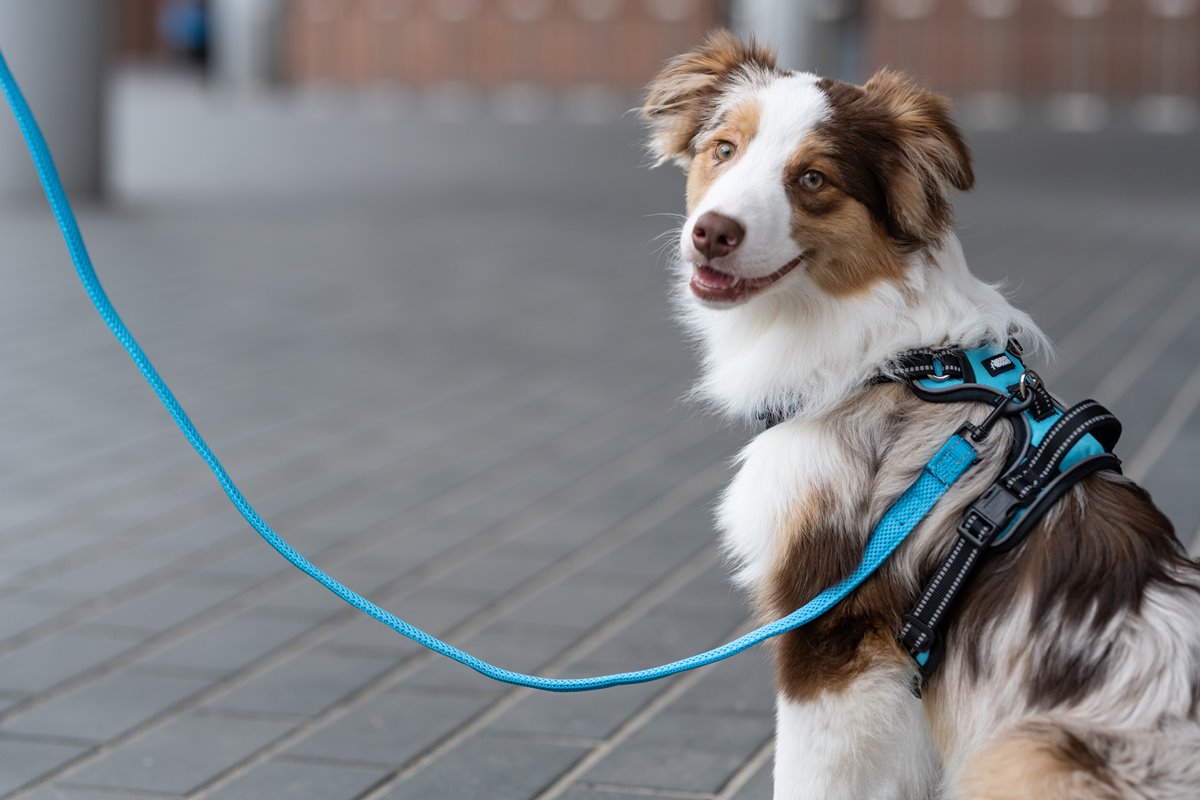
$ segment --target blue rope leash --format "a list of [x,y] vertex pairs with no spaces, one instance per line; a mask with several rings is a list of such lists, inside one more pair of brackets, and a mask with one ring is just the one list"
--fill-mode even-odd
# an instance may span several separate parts
[[584,678],[547,678],[512,671],[491,665],[419,629],[373,603],[319,569],[284,540],[266,523],[242,494],[139,345],[108,298],[96,274],[48,148],[35,119],[0,52],[0,84],[20,128],[79,277],[96,310],[147,381],[185,437],[215,475],[227,497],[252,528],[284,558],[347,603],[417,643],[500,682],[549,691],[576,692],[650,681],[724,660],[766,640],[806,624],[833,607],[877,570],[973,461],[977,451],[959,435],[952,436],[927,465],[920,476],[885,514],[868,542],[862,563],[844,580],[820,593],[797,611],[712,650],[650,669]]

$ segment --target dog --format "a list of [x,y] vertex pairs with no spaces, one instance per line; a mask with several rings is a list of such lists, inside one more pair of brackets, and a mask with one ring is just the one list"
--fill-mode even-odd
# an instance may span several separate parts
[[[904,350],[1020,341],[1031,359],[1049,348],[1043,332],[995,288],[971,275],[952,227],[951,193],[974,185],[971,155],[946,100],[893,71],[882,70],[861,86],[780,69],[771,51],[721,31],[696,50],[671,60],[648,87],[643,108],[655,162],[676,162],[685,170],[687,219],[680,230],[676,299],[683,325],[698,342],[703,367],[695,394],[733,420],[752,420],[765,409],[788,409],[780,423],[756,435],[737,457],[737,472],[720,500],[715,519],[738,586],[745,587],[762,618],[781,618],[855,569],[874,525],[963,421],[980,422],[990,409],[982,402],[926,403],[901,382],[878,382]],[[979,446],[979,459],[877,573],[825,616],[774,641],[777,700],[774,800],[1031,800],[1197,800],[1200,796],[1200,572],[1145,491],[1115,471],[1096,472],[1070,488],[1014,551],[985,560],[972,577],[948,624],[944,659],[919,700],[912,690],[916,664],[895,638],[901,618],[952,544],[965,508],[998,476],[1013,435],[1005,424]]]

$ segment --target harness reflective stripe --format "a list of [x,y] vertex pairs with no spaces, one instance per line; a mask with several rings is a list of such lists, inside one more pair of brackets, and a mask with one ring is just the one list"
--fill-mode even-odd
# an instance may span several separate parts
[[832,608],[872,574],[904,540],[976,458],[976,449],[964,438],[956,433],[939,449],[915,481],[883,516],[866,545],[863,560],[849,577],[822,592],[793,613],[715,649],[654,668],[586,678],[548,678],[520,673],[493,666],[419,629],[363,597],[318,568],[281,538],[251,506],[205,441],[110,302],[98,278],[42,134],[3,57],[0,52],[0,84],[22,132],[80,280],[99,314],[140,371],[186,438],[209,467],[232,504],[258,534],[283,557],[347,603],[421,645],[465,665],[486,676],[505,683],[558,692],[583,691],[654,680],[723,660],[766,640],[802,626]]

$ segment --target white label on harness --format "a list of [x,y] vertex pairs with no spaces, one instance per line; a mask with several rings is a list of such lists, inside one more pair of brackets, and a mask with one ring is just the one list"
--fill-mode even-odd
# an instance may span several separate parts
[[1007,354],[1003,353],[983,360],[983,364],[991,376],[996,376],[1014,368],[1014,363]]

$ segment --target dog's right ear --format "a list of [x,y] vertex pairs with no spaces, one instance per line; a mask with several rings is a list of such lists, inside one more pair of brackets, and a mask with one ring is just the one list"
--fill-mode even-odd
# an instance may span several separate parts
[[649,147],[657,165],[672,159],[685,168],[691,159],[693,140],[717,104],[720,94],[732,81],[753,71],[773,72],[776,68],[775,54],[751,40],[746,44],[726,30],[719,29],[709,34],[704,44],[692,52],[673,58],[649,85],[641,112],[651,128]]

